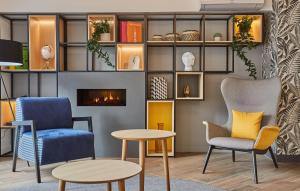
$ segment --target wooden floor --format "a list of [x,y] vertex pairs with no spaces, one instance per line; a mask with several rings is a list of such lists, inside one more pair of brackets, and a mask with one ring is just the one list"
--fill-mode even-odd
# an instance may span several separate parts
[[[205,154],[199,154],[188,153],[184,154],[180,154],[175,158],[170,158],[170,170],[171,178],[175,178],[203,182],[227,190],[239,190],[248,191],[252,190],[289,191],[300,191],[300,163],[279,163],[279,169],[275,169],[271,160],[268,159],[263,156],[258,156],[258,168],[259,184],[257,185],[252,182],[252,167],[251,156],[246,153],[237,153],[236,158],[237,162],[233,163],[231,159],[231,154],[227,153],[213,153],[207,169],[207,174],[202,174],[203,161],[205,157]],[[12,173],[11,170],[11,158],[7,157],[5,158],[0,158],[0,188],[12,184],[18,184],[30,182],[35,182],[35,173],[33,167],[27,167],[26,161],[18,161],[17,170],[20,172]],[[146,174],[151,175],[163,176],[163,164],[161,158],[146,158]],[[51,175],[51,171],[56,165],[42,166],[42,182],[54,180]],[[136,158],[131,161],[137,162]]]

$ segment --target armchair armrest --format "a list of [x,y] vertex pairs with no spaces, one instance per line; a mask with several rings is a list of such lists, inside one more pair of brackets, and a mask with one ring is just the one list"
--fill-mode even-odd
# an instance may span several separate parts
[[206,139],[208,143],[210,139],[217,137],[228,137],[229,135],[229,133],[227,129],[223,127],[217,125],[206,121],[203,121],[203,123],[206,127]]
[[267,126],[262,127],[259,133],[255,143],[254,146],[255,149],[260,150],[265,150],[269,148],[277,138],[279,134],[280,130],[281,129],[277,126],[271,125]]
[[25,121],[14,121],[13,120],[12,125],[17,127],[24,126],[33,126],[34,123],[33,120],[27,120]]
[[72,117],[72,120],[73,122],[86,121],[88,122],[88,130],[91,132],[93,132],[92,119],[92,117],[90,116],[88,117]]

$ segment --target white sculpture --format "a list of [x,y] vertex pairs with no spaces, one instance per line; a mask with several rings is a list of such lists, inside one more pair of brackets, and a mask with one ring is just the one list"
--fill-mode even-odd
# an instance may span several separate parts
[[133,55],[135,56],[131,56],[129,59],[129,68],[133,70],[139,70],[140,68],[140,57],[137,55]]
[[185,52],[182,56],[182,61],[185,66],[184,71],[192,71],[193,69],[194,64],[195,60],[195,56],[190,52]]
[[45,69],[49,69],[50,66],[49,66],[51,59],[55,58],[54,57],[54,53],[53,49],[51,45],[46,45],[42,47],[41,50],[41,55],[42,57],[46,62],[44,66]]

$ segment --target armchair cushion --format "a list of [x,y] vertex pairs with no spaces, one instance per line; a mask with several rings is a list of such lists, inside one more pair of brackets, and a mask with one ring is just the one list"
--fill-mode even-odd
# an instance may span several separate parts
[[279,134],[280,130],[280,128],[276,126],[264,126],[260,131],[254,146],[255,149],[260,150],[265,150],[269,148],[277,138]]
[[[56,128],[55,129],[41,130],[37,131],[38,157],[41,165],[71,160],[89,157],[93,156],[94,150],[94,137],[93,133],[87,131],[64,128],[60,129]],[[33,144],[32,133],[30,132],[24,132],[20,139],[19,149],[18,153],[19,157],[28,161],[34,162]]]
[[234,149],[251,150],[253,149],[254,141],[249,139],[244,139],[228,137],[215,137],[217,138],[213,138],[207,142],[211,145],[212,145],[220,147]]
[[231,136],[235,138],[240,138],[256,140],[258,134],[261,126],[261,122],[263,117],[263,112],[241,112],[233,110],[232,111],[233,118],[232,125],[232,129]]
[[[41,130],[59,128],[72,128],[73,126],[71,106],[69,99],[63,97],[59,98],[55,97],[21,97],[16,100],[16,120],[18,121],[33,120],[35,124],[36,130]],[[21,134],[30,131],[30,127],[26,127],[22,128]]]

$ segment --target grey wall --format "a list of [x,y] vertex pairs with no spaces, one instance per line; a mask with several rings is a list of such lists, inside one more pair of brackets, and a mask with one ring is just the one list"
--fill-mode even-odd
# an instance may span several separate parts
[[[103,73],[95,72],[90,72],[84,73],[76,72],[71,72],[67,73],[59,73],[59,96],[65,96],[71,98],[73,116],[92,116],[95,136],[95,148],[97,156],[120,156],[121,150],[121,141],[114,138],[109,134],[114,131],[124,129],[134,129],[145,128],[145,74],[138,72],[101,72]],[[77,107],[76,89],[127,89],[127,103],[126,107],[119,107],[115,106],[111,107],[91,107],[83,106]],[[137,156],[138,148],[136,143],[129,143],[129,156]],[[76,127],[81,128],[87,124],[79,123]]]

